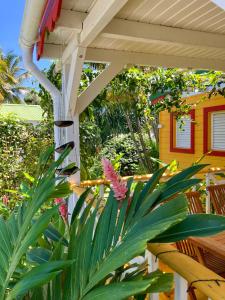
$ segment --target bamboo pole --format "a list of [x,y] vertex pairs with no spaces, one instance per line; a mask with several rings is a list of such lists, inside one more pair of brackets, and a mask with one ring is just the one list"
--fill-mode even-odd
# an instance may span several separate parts
[[225,300],[225,279],[211,271],[188,256],[177,251],[176,252],[176,248],[171,245],[167,244],[148,244],[148,250],[161,260],[177,273],[185,279],[194,287],[205,295],[213,300]]
[[[82,181],[79,186],[83,188],[88,187],[90,187],[98,185],[109,185],[110,183],[109,181],[103,178],[102,179],[90,180]],[[149,180],[152,176],[152,174],[144,174],[146,175],[141,175],[127,176],[120,178],[124,181],[127,181],[128,179],[133,177],[133,178],[135,182],[142,181],[144,182]],[[224,169],[217,167],[212,167],[214,168],[209,168],[206,170],[199,171],[197,175],[201,175],[209,173],[225,172],[225,169]],[[162,179],[165,180],[166,180],[175,175],[179,173],[180,172],[174,172],[169,174],[167,173],[163,174]]]

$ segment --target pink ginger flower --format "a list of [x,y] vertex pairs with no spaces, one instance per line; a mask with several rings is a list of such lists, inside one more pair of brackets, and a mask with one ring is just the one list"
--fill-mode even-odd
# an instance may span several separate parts
[[59,209],[60,214],[62,218],[66,221],[68,220],[68,206],[66,202],[61,198],[56,198],[55,201],[56,204],[60,204]]
[[114,169],[113,166],[109,160],[105,158],[102,158],[102,163],[104,174],[107,180],[109,180],[111,183],[112,188],[114,192],[115,198],[120,201],[121,200],[123,200],[126,196],[126,194],[128,190],[126,184],[127,183],[122,182],[121,179]]
[[9,200],[8,196],[4,195],[2,198],[2,201],[5,206],[8,206]]

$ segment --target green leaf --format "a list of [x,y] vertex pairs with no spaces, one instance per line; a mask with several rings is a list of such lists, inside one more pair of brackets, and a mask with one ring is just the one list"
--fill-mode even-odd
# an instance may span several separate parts
[[49,239],[56,242],[61,242],[63,245],[68,247],[68,242],[61,234],[58,230],[54,228],[52,224],[49,224],[47,228],[44,232],[44,235]]
[[179,173],[174,176],[166,182],[166,184],[167,188],[177,183],[177,182],[185,180],[190,178],[203,169],[209,165],[210,164],[198,164],[193,166],[192,166],[185,169]]
[[104,299],[117,300],[123,300],[128,298],[128,297],[142,293],[148,289],[151,285],[152,284],[157,281],[157,278],[154,278],[154,279],[135,281],[116,283],[101,287],[95,289],[82,298],[82,300],[100,300]]
[[185,219],[188,211],[188,207],[186,199],[184,195],[179,195],[177,198],[159,207],[144,217],[141,217],[136,223],[128,232],[121,241],[120,244],[113,248],[109,254],[100,262],[99,262],[97,270],[92,275],[89,279],[90,281],[85,289],[85,293],[88,292],[106,276],[111,272],[115,270],[123,265],[135,257],[139,255],[145,250],[147,241],[155,238],[161,233],[178,223]]
[[186,180],[180,181],[179,182],[172,184],[174,185],[169,185],[169,189],[167,183],[166,185],[162,187],[162,191],[160,196],[159,197],[157,202],[156,203],[158,204],[170,198],[178,193],[183,192],[187,190],[197,184],[201,182],[201,179],[190,179]]
[[30,250],[27,254],[27,260],[30,262],[40,264],[47,262],[48,262],[52,254],[52,252],[51,251],[44,248],[38,247],[40,248],[34,248]]
[[191,236],[200,237],[214,235],[220,232],[225,230],[225,217],[216,215],[206,214],[198,214],[194,215],[188,215],[186,219],[172,227],[153,239],[151,242],[168,243],[186,239]]

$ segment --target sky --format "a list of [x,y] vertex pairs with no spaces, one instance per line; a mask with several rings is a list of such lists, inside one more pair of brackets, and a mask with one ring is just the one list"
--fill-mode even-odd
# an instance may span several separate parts
[[[19,34],[21,26],[25,4],[25,0],[0,0],[1,7],[0,10],[0,47],[5,54],[8,51],[13,51],[17,55],[21,56],[21,53],[18,42]],[[49,64],[49,62],[45,60],[41,60],[37,65],[42,69],[46,68]]]

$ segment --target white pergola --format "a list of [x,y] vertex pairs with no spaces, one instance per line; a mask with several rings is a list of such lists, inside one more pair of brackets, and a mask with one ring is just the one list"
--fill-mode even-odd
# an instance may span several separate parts
[[[27,0],[25,10],[23,23],[20,36],[20,42],[24,55],[25,65],[51,93],[54,103],[55,119],[73,119],[74,126],[66,131],[55,129],[56,145],[61,144],[71,140],[75,140],[75,150],[71,158],[80,166],[79,132],[79,116],[109,82],[127,65],[132,64],[171,67],[225,70],[225,12],[223,8],[225,1],[221,0],[208,1],[204,0],[75,0],[48,0]],[[56,3],[61,4],[60,17],[57,17],[55,26],[48,36],[46,34],[42,58],[58,59],[62,62],[63,84],[62,91],[58,91],[40,72],[34,64],[32,58],[33,47],[37,41],[40,23],[47,3],[50,7]],[[90,85],[84,92],[78,95],[78,90],[83,66],[86,61],[106,63],[106,68]],[[79,174],[72,179],[79,184]]]
[[[65,130],[55,128],[55,140],[57,146],[70,141],[75,141],[75,148],[70,157],[70,161],[75,161],[80,167],[79,124],[79,116],[101,91],[125,66],[129,64],[200,69],[211,69],[225,71],[225,0],[137,0],[26,0],[26,4],[20,38],[20,43],[23,53],[23,57],[25,66],[51,94],[53,99],[55,120],[73,120],[73,125]],[[50,34],[46,35],[41,53],[43,58],[57,59],[61,61],[63,79],[62,90],[58,91],[33,62],[33,47],[40,37],[40,23],[44,20],[53,24]],[[78,92],[84,62],[97,62],[106,63],[106,68],[90,85],[87,89],[80,94]],[[175,299],[186,299],[186,290],[177,286]],[[52,7],[60,8],[60,17],[57,10],[52,21],[47,19],[53,15],[42,14]],[[80,177],[78,172],[71,180],[79,185]]]

